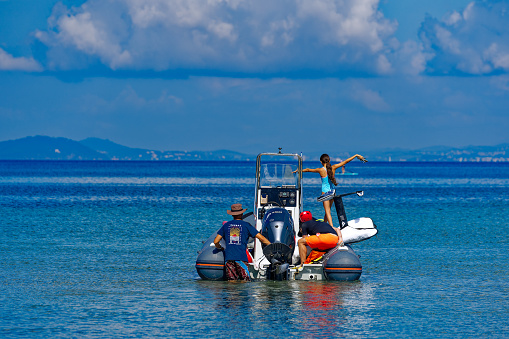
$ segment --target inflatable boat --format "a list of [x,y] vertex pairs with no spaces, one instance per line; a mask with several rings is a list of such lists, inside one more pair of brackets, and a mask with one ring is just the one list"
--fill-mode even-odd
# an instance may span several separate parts
[[[256,238],[250,239],[247,250],[251,279],[280,280],[325,280],[348,281],[358,280],[362,273],[362,266],[358,256],[354,251],[351,244],[368,239],[376,235],[378,231],[372,220],[365,217],[351,220],[347,220],[343,201],[344,197],[352,195],[363,196],[363,191],[341,194],[336,194],[332,197],[345,245],[332,248],[311,263],[301,266],[301,260],[297,245],[299,229],[299,216],[303,210],[302,169],[302,155],[285,153],[262,153],[257,156],[254,207],[254,211],[243,215],[243,219],[252,225],[272,243],[266,247]],[[225,280],[225,275],[223,251],[216,248],[213,243],[217,229],[203,244],[196,261],[197,274],[204,280]],[[220,244],[225,247],[224,238]],[[312,251],[308,247],[308,254]]]

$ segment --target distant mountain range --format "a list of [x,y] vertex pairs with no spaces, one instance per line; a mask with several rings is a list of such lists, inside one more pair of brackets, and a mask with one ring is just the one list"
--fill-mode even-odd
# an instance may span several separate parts
[[420,161],[431,162],[435,161],[448,162],[509,162],[509,143],[492,146],[471,146],[460,148],[456,148],[444,146],[435,146],[416,150],[394,149],[389,149],[370,152],[366,152],[366,157],[373,161]]
[[76,141],[61,137],[36,136],[0,142],[0,159],[5,160],[231,160],[254,160],[255,158],[236,152],[225,150],[207,152],[167,151],[161,151],[136,148],[132,148],[117,144],[109,140],[96,138],[88,138],[80,141]]
[[[209,151],[160,151],[136,148],[132,148],[117,144],[109,140],[96,138],[88,138],[80,141],[76,141],[61,137],[57,138],[45,136],[34,136],[0,142],[0,160],[161,160],[165,161],[178,160],[186,160],[247,161],[256,159],[256,155],[249,155],[227,150]],[[504,162],[509,161],[509,143],[495,146],[471,146],[463,148],[456,148],[441,146],[419,149],[420,150],[389,149],[362,153],[371,161],[456,161],[479,162]],[[318,156],[306,156],[304,160],[318,160]],[[342,153],[338,155],[344,159],[354,154]]]

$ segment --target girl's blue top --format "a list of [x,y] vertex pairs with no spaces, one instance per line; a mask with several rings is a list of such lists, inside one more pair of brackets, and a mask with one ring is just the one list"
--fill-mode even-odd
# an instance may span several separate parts
[[336,187],[335,186],[331,180],[330,180],[328,176],[324,177],[322,177],[322,192],[324,193],[332,190]]

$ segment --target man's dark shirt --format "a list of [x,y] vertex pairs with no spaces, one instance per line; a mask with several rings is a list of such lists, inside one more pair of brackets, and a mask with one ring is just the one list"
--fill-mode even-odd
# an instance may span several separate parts
[[337,234],[337,233],[334,228],[327,223],[325,222],[310,220],[311,221],[304,222],[302,225],[302,235],[315,235],[318,233],[326,233]]
[[255,237],[259,232],[251,225],[247,222],[242,220],[231,220],[222,226],[217,233],[219,235],[225,240],[225,261],[231,260],[240,261],[248,261],[246,250],[249,237]]

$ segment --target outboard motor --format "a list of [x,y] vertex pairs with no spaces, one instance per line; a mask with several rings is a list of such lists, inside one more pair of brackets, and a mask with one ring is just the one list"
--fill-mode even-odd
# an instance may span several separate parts
[[263,252],[265,256],[270,263],[267,273],[267,279],[272,280],[287,280],[289,275],[289,266],[292,262],[292,257],[295,247],[295,234],[293,221],[288,211],[283,208],[272,208],[266,212],[262,221],[262,227],[261,234],[269,240],[271,244],[263,248]]

